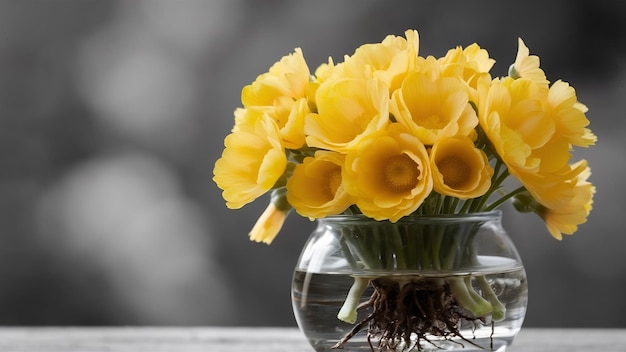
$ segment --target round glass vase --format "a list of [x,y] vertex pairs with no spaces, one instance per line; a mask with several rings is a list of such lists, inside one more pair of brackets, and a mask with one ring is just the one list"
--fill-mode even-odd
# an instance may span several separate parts
[[374,220],[360,215],[341,215],[318,219],[318,224],[303,249],[295,269],[292,287],[292,303],[298,325],[316,352],[338,349],[345,351],[429,351],[433,350],[474,351],[505,351],[521,328],[527,305],[527,281],[524,267],[515,247],[501,224],[501,212],[495,211],[468,215],[408,216],[395,223]]

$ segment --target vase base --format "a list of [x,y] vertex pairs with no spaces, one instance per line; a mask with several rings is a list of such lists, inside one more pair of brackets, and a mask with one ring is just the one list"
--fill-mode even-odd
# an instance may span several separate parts
[[379,352],[411,351],[430,352],[439,351],[482,352],[489,351],[504,352],[512,342],[512,338],[509,340],[501,339],[479,338],[472,338],[468,339],[470,342],[461,339],[447,340],[439,340],[435,339],[430,342],[422,341],[420,349],[415,345],[407,346],[403,343],[398,345],[395,349],[386,349],[378,350],[374,340],[371,347],[364,335],[354,338],[344,344],[342,349],[333,349],[334,341],[319,340],[309,339],[309,342],[315,351],[320,352],[329,352],[333,351],[350,352],[370,352],[374,351]]

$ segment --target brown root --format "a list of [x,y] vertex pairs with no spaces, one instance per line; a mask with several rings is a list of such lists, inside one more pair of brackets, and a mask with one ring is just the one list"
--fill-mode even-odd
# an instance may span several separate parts
[[[332,349],[341,349],[355,335],[367,327],[367,338],[373,351],[383,351],[394,350],[400,346],[402,350],[416,349],[422,351],[422,341],[436,346],[435,342],[428,339],[434,337],[452,341],[458,339],[473,345],[479,347],[462,335],[460,330],[461,322],[470,322],[475,324],[480,321],[484,322],[486,317],[476,317],[460,305],[453,296],[449,285],[445,280],[433,279],[424,279],[407,282],[402,282],[388,278],[377,278],[370,281],[375,290],[370,299],[360,305],[359,309],[370,308],[371,312],[367,317],[355,324],[352,330],[335,345]],[[376,346],[371,342],[377,341]]]

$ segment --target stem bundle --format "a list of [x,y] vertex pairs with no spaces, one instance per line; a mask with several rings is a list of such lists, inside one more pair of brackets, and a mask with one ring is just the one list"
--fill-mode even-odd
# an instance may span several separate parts
[[[376,340],[376,351],[394,350],[400,346],[405,350],[416,348],[421,351],[421,341],[431,343],[433,337],[449,340],[455,338],[471,343],[461,333],[461,324],[467,322],[474,324],[485,323],[489,320],[496,321],[504,318],[505,308],[494,293],[486,278],[481,275],[473,275],[467,270],[477,265],[478,259],[473,240],[484,223],[473,221],[460,221],[451,219],[440,218],[416,223],[408,221],[398,223],[380,222],[369,222],[365,224],[349,224],[338,234],[344,253],[353,267],[364,272],[354,276],[354,282],[337,317],[343,321],[354,324],[353,329],[333,348],[342,348],[355,334],[367,328],[368,341]],[[370,283],[374,288],[374,292],[367,302],[359,304],[363,293]],[[368,309],[369,315],[357,323],[357,313],[358,309]]]

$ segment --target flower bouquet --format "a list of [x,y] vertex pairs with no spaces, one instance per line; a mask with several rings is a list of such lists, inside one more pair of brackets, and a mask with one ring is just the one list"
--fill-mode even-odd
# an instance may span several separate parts
[[[215,165],[213,179],[222,190],[227,207],[237,209],[271,191],[271,202],[250,233],[250,239],[271,244],[291,210],[309,219],[322,219],[342,214],[354,214],[381,223],[399,223],[410,217],[444,217],[491,212],[510,199],[519,212],[534,212],[543,219],[550,234],[556,239],[574,233],[590,212],[595,187],[588,181],[591,172],[585,160],[572,161],[571,148],[593,146],[597,137],[587,128],[586,107],[577,100],[575,89],[561,79],[551,83],[521,38],[516,58],[506,77],[492,77],[490,71],[495,62],[478,44],[450,49],[444,57],[420,56],[418,32],[407,29],[404,37],[389,35],[380,43],[364,44],[338,64],[331,59],[311,73],[300,48],[280,60],[241,91],[243,107],[236,109],[233,131],[225,138],[225,150]],[[398,347],[422,349],[420,342],[432,336],[467,340],[457,328],[462,321],[485,321],[502,319],[505,309],[485,280],[436,280],[423,284],[406,277],[392,280],[372,276],[356,277],[336,318],[354,325],[352,330],[333,347],[340,348],[360,330],[368,330],[368,339],[377,338],[379,351]],[[354,265],[382,269],[398,268],[400,257],[434,268],[457,266],[458,256],[451,257],[442,249],[463,246],[462,235],[442,235],[433,240],[416,242],[405,234],[383,229],[358,228],[341,234]],[[414,300],[415,314],[398,319],[398,308],[391,308],[390,297],[416,297],[425,292],[427,297]],[[435,314],[425,314],[424,303],[433,302],[433,294],[443,298]],[[393,240],[387,243],[364,240],[369,231]],[[373,312],[366,318],[357,322],[357,310],[365,308]],[[360,297],[369,286],[375,288],[369,300],[362,303]],[[467,250],[464,261],[476,260],[473,250]],[[394,251],[392,265],[383,260],[390,250]],[[473,237],[476,226],[459,230]]]

